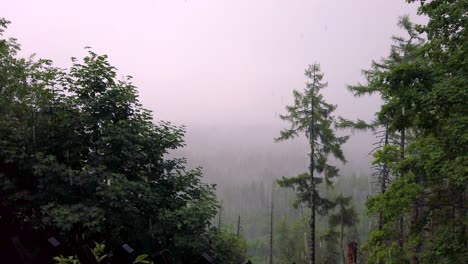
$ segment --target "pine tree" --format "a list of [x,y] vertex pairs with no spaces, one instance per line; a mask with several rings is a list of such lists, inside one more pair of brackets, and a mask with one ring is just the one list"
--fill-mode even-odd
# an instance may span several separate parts
[[[466,109],[468,80],[466,58],[468,52],[466,8],[468,1],[423,1],[419,11],[429,17],[428,26],[414,26],[406,16],[400,21],[400,25],[408,32],[408,38],[394,38],[395,42],[390,55],[380,63],[373,63],[373,69],[365,72],[369,83],[364,86],[355,86],[353,92],[358,95],[376,92],[382,96],[383,103],[378,115],[379,120],[387,119],[391,133],[399,136],[399,144],[385,148],[376,158],[387,162],[392,173],[396,178],[385,193],[370,198],[367,205],[371,213],[382,213],[384,221],[382,230],[373,232],[367,245],[370,263],[392,262],[435,263],[462,263],[466,257],[466,202],[467,132]],[[427,34],[428,40],[423,42],[420,36],[421,31]]]
[[335,264],[340,262],[340,250],[338,249],[339,241],[339,232],[335,230],[335,226],[333,226],[329,225],[329,229],[327,231],[322,237],[322,239],[325,243],[325,247],[326,253],[323,259],[323,263],[326,264]]
[[273,264],[273,242],[274,238],[273,229],[274,208],[273,193],[273,189],[272,187],[270,202],[271,203],[270,206],[270,254],[269,263],[272,264]]
[[352,197],[345,197],[339,194],[334,201],[335,205],[335,212],[329,216],[329,224],[331,229],[339,228],[338,235],[340,240],[339,245],[340,243],[340,249],[343,263],[346,263],[346,248],[344,243],[345,233],[345,228],[348,229],[352,228],[356,224],[358,220],[356,212],[353,206],[351,205]]
[[[388,75],[391,69],[399,70],[400,65],[407,63],[411,63],[417,60],[418,48],[423,44],[423,40],[419,35],[415,27],[409,20],[408,16],[403,16],[398,23],[399,27],[403,29],[407,32],[408,37],[393,37],[394,43],[391,48],[390,56],[380,62],[372,61],[372,69],[363,71],[368,81],[367,85],[360,84],[348,87],[351,92],[356,96],[361,96],[376,93],[381,97],[383,103],[380,111],[376,113],[377,117],[370,126],[375,130],[383,128],[379,133],[383,133],[378,144],[379,145],[373,154],[374,158],[373,165],[377,168],[376,175],[379,179],[378,183],[381,188],[381,195],[386,193],[390,183],[390,175],[395,175],[397,179],[403,178],[404,174],[398,167],[405,159],[405,147],[408,143],[408,138],[413,131],[412,126],[411,112],[406,115],[401,103],[407,99],[401,95],[395,96],[395,91],[391,86],[398,85],[402,90],[410,88],[403,76],[397,77]],[[405,224],[404,215],[400,214],[397,218],[393,217],[391,222],[382,208],[377,213],[379,217],[379,232],[373,234],[380,234],[379,243],[372,242],[368,243],[369,247],[376,249],[381,247],[388,251],[388,255],[398,256],[404,259],[405,229]],[[398,245],[398,247],[390,247],[390,245]],[[392,233],[391,237],[383,234],[387,234]],[[423,81],[423,75],[420,75],[421,81]],[[383,260],[379,258],[379,263]]]
[[315,263],[316,249],[316,229],[315,222],[317,213],[325,214],[332,205],[331,201],[321,197],[318,191],[317,185],[323,182],[331,185],[331,178],[338,176],[338,168],[328,163],[328,157],[331,155],[342,162],[346,162],[345,158],[341,149],[341,145],[347,141],[348,136],[340,137],[335,135],[334,128],[338,124],[335,118],[332,114],[337,106],[326,103],[320,91],[328,85],[322,81],[323,77],[323,73],[321,73],[319,64],[312,64],[304,71],[308,81],[303,92],[293,90],[294,100],[294,105],[285,107],[288,113],[285,115],[280,115],[280,118],[290,123],[290,128],[282,130],[280,136],[275,141],[281,141],[295,138],[303,132],[307,138],[310,148],[309,158],[310,156],[309,172],[293,177],[284,177],[278,181],[280,186],[294,188],[297,192],[297,197],[296,206],[302,203],[307,204],[311,210],[310,230],[310,263]]

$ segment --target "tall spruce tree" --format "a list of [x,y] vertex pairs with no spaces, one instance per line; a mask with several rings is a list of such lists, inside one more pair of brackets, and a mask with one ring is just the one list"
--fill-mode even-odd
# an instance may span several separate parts
[[338,227],[339,229],[338,233],[340,241],[340,247],[341,255],[343,263],[346,263],[346,248],[344,243],[345,233],[345,228],[349,230],[357,223],[358,219],[356,212],[354,208],[351,203],[352,201],[352,197],[345,197],[339,194],[334,201],[335,205],[335,212],[329,216],[329,222],[330,228],[334,229],[334,228]]
[[[415,25],[410,22],[408,16],[402,16],[399,21],[398,25],[407,32],[408,37],[393,37],[394,43],[391,48],[390,56],[379,62],[372,61],[372,69],[363,71],[368,81],[367,85],[360,84],[347,87],[356,97],[375,93],[381,96],[382,102],[381,110],[376,113],[377,117],[370,126],[375,130],[383,127],[381,140],[377,149],[373,154],[374,158],[373,164],[377,169],[376,173],[382,194],[386,193],[390,180],[390,175],[394,175],[401,179],[405,174],[396,168],[403,162],[405,157],[404,153],[405,147],[408,143],[408,138],[414,131],[412,124],[411,111],[405,111],[401,103],[407,99],[401,94],[396,96],[393,86],[400,86],[401,91],[411,88],[404,76],[397,77],[388,75],[394,68],[398,70],[401,65],[417,62],[418,56],[418,50],[424,42],[417,32]],[[399,256],[402,262],[404,258],[403,247],[405,240],[404,214],[400,214],[397,218],[393,217],[387,217],[383,209],[374,212],[379,215],[379,232],[375,232],[373,238],[376,238],[375,234],[392,233],[391,237],[387,236],[380,236],[378,243],[373,242],[367,243],[371,248],[376,249],[371,255],[382,250],[388,250],[386,256]],[[419,76],[421,81],[428,81],[423,79],[424,75],[422,70]],[[382,256],[377,257],[379,262],[384,260]]]
[[328,85],[322,81],[323,77],[319,64],[316,63],[309,66],[305,71],[305,75],[307,78],[306,86],[303,92],[293,90],[294,100],[294,105],[285,107],[288,113],[285,115],[280,115],[280,118],[290,123],[290,128],[282,130],[280,136],[275,140],[278,141],[292,139],[303,133],[307,137],[310,148],[309,158],[310,156],[309,172],[293,177],[284,177],[278,181],[279,185],[283,187],[290,187],[297,190],[297,199],[294,205],[298,206],[301,202],[307,204],[311,210],[310,227],[310,263],[315,263],[316,249],[316,228],[315,223],[316,217],[316,213],[326,214],[326,211],[333,206],[333,203],[320,195],[318,191],[317,185],[324,182],[331,184],[331,178],[338,176],[338,168],[328,163],[328,157],[331,155],[342,162],[346,162],[345,158],[341,149],[341,145],[347,141],[347,136],[340,137],[335,134],[334,127],[338,124],[335,118],[332,114],[337,107],[324,101],[323,95],[319,92]]

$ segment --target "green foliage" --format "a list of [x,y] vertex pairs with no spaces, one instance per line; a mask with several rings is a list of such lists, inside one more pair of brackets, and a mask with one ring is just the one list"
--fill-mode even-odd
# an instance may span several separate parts
[[335,227],[339,225],[345,227],[352,227],[357,221],[357,216],[354,208],[351,203],[353,197],[344,197],[343,195],[339,195],[334,199],[335,211],[329,215],[329,220],[330,226]]
[[287,263],[294,262],[298,263],[302,262],[302,257],[301,253],[304,248],[302,241],[303,236],[304,232],[304,221],[299,220],[293,221],[285,217],[280,220],[274,229],[274,240],[276,260],[280,263]]
[[[165,121],[154,124],[152,113],[141,106],[131,76],[117,79],[117,69],[108,62],[107,56],[97,54],[90,50],[81,61],[73,57],[70,69],[66,70],[53,67],[51,61],[16,58],[20,48],[14,39],[4,39],[0,36],[0,194],[1,206],[12,208],[17,218],[36,229],[49,229],[60,233],[64,238],[81,237],[87,241],[104,240],[111,248],[124,242],[130,244],[138,251],[147,252],[163,248],[169,249],[175,259],[188,259],[211,247],[208,241],[214,237],[209,228],[218,206],[214,192],[214,186],[202,183],[201,169],[186,170],[184,159],[169,158],[167,153],[184,145],[184,127],[175,126]],[[9,22],[1,18],[0,35]],[[63,242],[71,248],[77,242],[70,239]],[[223,242],[227,246],[232,240]]]
[[65,257],[61,255],[59,256],[53,258],[53,259],[56,263],[57,264],[79,264],[80,262],[76,256],[71,256]]
[[152,264],[153,262],[149,260],[148,259],[149,256],[147,254],[144,254],[137,256],[133,262],[133,264],[141,263],[144,264]]
[[[323,180],[330,186],[332,183],[331,179],[337,176],[339,171],[337,167],[329,163],[328,159],[330,155],[342,162],[346,162],[341,146],[348,140],[348,136],[339,137],[335,135],[334,128],[340,127],[338,122],[332,114],[337,106],[326,103],[320,91],[328,85],[322,81],[323,77],[319,64],[312,64],[305,71],[305,76],[309,79],[303,92],[293,90],[294,100],[294,105],[285,107],[288,113],[285,115],[279,115],[281,119],[289,122],[291,126],[287,129],[282,130],[279,137],[274,140],[281,141],[291,139],[297,137],[300,133],[304,133],[309,142],[310,148],[309,158],[310,156],[309,173],[304,173],[297,176],[288,178],[284,177],[276,182],[282,187],[288,187],[297,190],[297,199],[295,203],[295,207],[302,203],[307,204],[312,211],[310,224],[311,226],[311,248],[310,257],[311,263],[315,263],[316,254],[315,231],[316,212],[324,214],[332,207],[332,203],[325,198],[320,196],[317,187]],[[314,176],[314,172],[321,174],[321,178]]]
[[383,212],[384,218],[388,221],[395,221],[402,215],[409,212],[414,201],[418,199],[421,194],[422,188],[421,186],[411,181],[409,174],[408,176],[394,181],[390,187],[385,193],[372,197],[371,196],[367,202],[367,206],[370,214],[376,214],[379,212]]
[[373,153],[374,160],[372,161],[372,165],[380,164],[384,164],[390,167],[394,167],[395,165],[399,160],[400,149],[395,145],[388,145],[383,147],[383,148],[378,150]]
[[353,132],[357,130],[359,131],[368,130],[373,130],[377,129],[378,123],[368,123],[360,119],[356,120],[358,121],[353,121],[346,119],[342,117],[338,117],[338,120],[337,127],[341,129],[349,129]]
[[[35,229],[56,230],[66,237],[83,237],[87,240],[104,240],[111,247],[125,241],[141,251],[169,248],[176,260],[183,262],[206,250],[223,263],[239,263],[245,258],[247,242],[228,231],[211,228],[211,220],[218,210],[213,187],[202,183],[200,169],[187,170],[183,159],[168,158],[169,151],[183,146],[184,128],[162,121],[154,125],[152,113],[141,106],[131,77],[117,78],[117,69],[110,64],[107,57],[90,51],[81,61],[73,57],[69,70],[54,67],[51,61],[33,58],[17,58],[21,47],[14,38],[2,38],[9,21],[0,18],[0,206],[12,208],[15,216]],[[326,246],[319,249],[320,259],[327,264],[339,262],[338,239],[343,247],[343,227],[359,226],[358,230],[365,230],[352,209],[349,198],[339,195],[334,202],[325,191],[323,182],[330,186],[339,169],[328,162],[329,155],[345,163],[341,146],[348,138],[335,135],[334,129],[375,130],[384,126],[387,142],[374,153],[373,165],[383,166],[382,184],[392,184],[367,201],[369,216],[359,215],[363,219],[378,215],[382,221],[363,246],[369,263],[463,263],[468,257],[467,247],[466,192],[468,169],[468,88],[467,0],[452,1],[436,0],[406,0],[421,3],[418,12],[428,18],[428,25],[413,25],[406,15],[400,19],[399,26],[406,31],[407,37],[394,37],[389,56],[379,61],[373,61],[369,70],[363,70],[367,83],[347,87],[356,96],[378,94],[382,100],[381,108],[372,122],[352,121],[332,116],[336,106],[326,103],[319,92],[326,87],[318,64],[311,65],[305,72],[308,81],[304,91],[293,91],[294,104],[286,107],[287,114],[279,116],[292,126],[280,132],[277,141],[288,140],[305,134],[310,144],[310,170],[295,177],[284,177],[277,182],[296,191],[295,209],[283,210],[283,219],[275,228],[275,257],[283,261],[289,260],[302,261],[307,253],[307,234],[321,233]],[[266,224],[261,223],[260,207],[249,207],[250,243],[259,247],[258,259],[264,255]],[[298,213],[304,204],[321,214],[331,213],[328,230],[320,226],[315,229],[315,217],[308,228],[302,221],[310,215]],[[93,251],[101,262],[107,260],[104,245],[97,244]],[[56,263],[79,263],[75,257],[55,257]],[[134,263],[148,263],[146,255],[141,255]],[[262,230],[252,231],[252,223],[260,225]],[[304,233],[304,241],[293,242]],[[255,203],[264,204],[264,197],[260,197]],[[390,182],[390,174],[396,179]]]
[[105,252],[106,248],[105,249],[105,244],[101,243],[102,244],[95,242],[95,246],[92,250],[93,254],[96,258],[97,262],[100,263],[104,261],[108,256]]
[[[106,258],[107,258],[109,254],[105,254],[105,244],[101,243],[95,243],[95,247],[91,250],[98,263],[109,263]],[[77,256],[69,256],[65,257],[61,255],[59,256],[53,257],[53,261],[54,260],[56,264],[80,264],[80,262]],[[152,264],[155,262],[153,262],[149,260],[148,261],[149,255],[145,254],[142,254],[137,256],[133,262],[135,264],[139,263],[146,264]]]
[[[270,251],[270,212],[271,180],[266,177],[260,181],[234,186],[228,186],[217,195],[223,200],[223,226],[237,226],[238,215],[241,215],[241,234],[246,239],[248,246],[248,258],[254,263],[261,263],[268,262]],[[284,263],[309,263],[310,219],[310,211],[303,205],[295,208],[290,205],[296,200],[296,192],[288,188],[273,188],[272,194],[275,200],[273,240],[273,253],[274,263],[279,263],[283,260],[290,258]],[[359,219],[353,227],[345,229],[344,244],[354,240],[360,244],[366,241],[371,230],[377,225],[374,218],[366,214],[365,202],[373,190],[373,183],[366,175],[358,176],[349,175],[337,178],[334,184],[334,188],[327,188],[325,184],[319,185],[319,192],[324,194],[328,200],[333,201],[341,194],[346,197],[352,196],[355,210]],[[338,262],[341,262],[339,231],[335,228],[334,233],[338,235],[337,239],[329,241],[326,235],[329,231],[328,216],[317,215],[317,225],[316,229],[317,235],[317,263],[324,263],[326,259],[332,257],[329,249],[335,246]],[[328,213],[336,213],[338,208],[336,207]],[[230,231],[235,234],[235,228]],[[365,260],[360,255],[360,261]]]
[[329,228],[329,230],[322,236],[322,240],[324,240],[325,244],[326,252],[323,261],[324,264],[329,264],[340,263],[341,259],[341,250],[339,249],[340,241],[339,243],[340,233],[334,230],[334,228]]
[[[305,89],[303,93],[296,90],[293,92],[294,98],[294,105],[286,107],[288,115],[280,115],[281,119],[289,122],[292,126],[288,129],[282,130],[280,136],[275,141],[281,141],[291,139],[302,133],[308,138],[311,148],[310,159],[311,157],[310,173],[304,173],[297,176],[289,178],[284,177],[278,181],[279,186],[286,187],[295,188],[298,193],[297,200],[295,204],[296,208],[301,203],[305,203],[312,207],[311,200],[312,196],[316,202],[315,206],[319,212],[325,212],[330,206],[330,202],[320,197],[315,187],[325,179],[326,183],[331,184],[331,178],[338,176],[338,168],[328,163],[328,156],[331,155],[342,162],[346,161],[340,146],[347,141],[348,137],[336,137],[333,128],[339,124],[331,114],[336,108],[336,106],[326,103],[319,91],[326,87],[326,83],[322,83],[323,75],[318,64],[313,64],[304,72],[308,80]],[[313,177],[309,174],[315,171],[323,176],[323,178]]]
[[[345,257],[347,254],[347,249],[346,245],[350,242],[356,239],[357,235],[351,231],[359,220],[357,214],[351,203],[353,197],[345,197],[340,194],[334,200],[334,209],[329,215],[329,229],[324,236],[326,243],[327,253],[325,263],[337,263],[341,256],[342,262],[346,263]],[[339,250],[336,248],[339,244]],[[346,236],[347,241],[344,240]]]
[[221,228],[223,229],[214,231],[212,239],[210,241],[213,245],[213,249],[211,253],[214,258],[220,263],[234,264],[241,263],[247,259],[247,242],[240,236],[235,235],[232,231],[227,229]]
[[[368,205],[370,213],[382,213],[386,222],[382,230],[374,232],[365,248],[369,253],[369,263],[401,263],[405,261],[425,263],[462,263],[468,256],[466,248],[466,195],[468,159],[467,154],[468,124],[466,103],[468,99],[468,70],[466,58],[468,54],[467,21],[466,11],[468,6],[467,0],[457,1],[432,0],[434,1],[421,1],[419,12],[429,18],[427,25],[421,26],[413,26],[407,17],[402,18],[399,25],[408,31],[408,38],[394,38],[395,43],[388,58],[379,63],[373,63],[371,70],[365,72],[368,84],[349,87],[356,96],[372,93],[378,93],[384,102],[378,114],[378,120],[383,123],[388,123],[391,131],[407,131],[411,137],[405,150],[391,146],[376,153],[376,161],[391,165],[392,173],[400,177],[386,192],[370,199]],[[400,231],[394,227],[396,219],[403,219],[404,229]],[[420,33],[427,35],[427,41],[422,41]],[[398,234],[404,234],[403,241]]]

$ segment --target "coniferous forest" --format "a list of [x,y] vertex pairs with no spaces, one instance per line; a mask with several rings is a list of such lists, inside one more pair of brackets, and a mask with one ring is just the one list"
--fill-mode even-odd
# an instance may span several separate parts
[[[417,4],[417,14],[426,22],[417,23],[403,13],[394,24],[401,34],[393,36],[387,53],[368,62],[368,67],[362,70],[362,82],[349,82],[347,87],[331,87],[325,66],[318,61],[311,61],[304,69],[303,86],[288,88],[291,100],[286,100],[277,116],[283,128],[265,136],[279,147],[295,143],[284,153],[272,154],[261,149],[237,153],[214,143],[189,152],[185,138],[191,127],[169,120],[161,120],[157,113],[146,107],[139,95],[138,80],[119,71],[111,62],[111,58],[86,46],[84,57],[71,57],[67,68],[59,67],[51,60],[24,53],[19,40],[7,33],[15,21],[9,21],[8,13],[0,12],[0,263],[307,263],[346,264],[369,263],[379,264],[468,263],[467,205],[468,145],[468,0],[406,0],[407,4]],[[342,113],[330,94],[337,89],[344,90],[357,101],[373,98],[380,105],[371,120]],[[343,148],[354,137],[365,138],[369,160],[358,165],[358,170],[343,166],[354,161],[353,153]],[[211,180],[223,173],[229,176],[229,184]],[[216,158],[205,160],[204,156],[211,147],[217,151]]]

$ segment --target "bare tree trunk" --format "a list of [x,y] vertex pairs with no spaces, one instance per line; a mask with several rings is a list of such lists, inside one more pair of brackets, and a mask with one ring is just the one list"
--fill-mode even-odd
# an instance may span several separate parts
[[271,197],[271,202],[270,219],[270,264],[273,264],[273,209],[274,205],[273,200],[273,188],[272,186]]
[[[311,243],[310,248],[311,246],[310,262],[311,264],[315,264],[315,254],[316,256],[315,247],[315,240],[316,242],[315,234],[316,230],[315,229],[315,204],[312,204],[311,213],[312,213],[311,216],[310,224],[311,228]],[[313,197],[312,200],[314,200]]]
[[218,218],[218,232],[222,231],[221,230],[222,216],[221,218],[222,212],[222,201],[221,201],[219,209]]
[[[316,239],[315,235],[316,231],[315,218],[316,218],[315,214],[316,210],[315,191],[316,188],[314,178],[314,147],[315,143],[314,126],[314,110],[313,97],[312,95],[311,108],[311,121],[309,130],[310,136],[309,134],[310,148],[311,149],[310,156],[310,164],[309,171],[310,169],[311,191],[310,189],[311,195],[310,200],[311,206],[310,233],[311,231],[310,254],[310,263],[315,264],[316,251],[315,253],[316,245],[315,246]],[[314,73],[314,82],[315,80],[315,71]]]
[[[304,251],[302,251],[301,258],[304,262],[305,261],[308,259],[307,254],[307,252],[309,249],[307,237],[307,224],[305,224],[304,227],[303,240],[304,238]],[[301,220],[303,216],[302,206],[300,212]]]
[[238,216],[237,229],[237,237],[241,236],[240,235],[240,215]]
[[[380,186],[381,184],[381,192],[382,194],[385,193],[387,186],[386,186],[389,175],[389,169],[387,165],[388,164],[383,164],[383,167],[382,172]],[[384,149],[389,143],[388,124],[385,124],[385,134]],[[379,224],[378,226],[379,230],[382,230],[383,228],[384,221],[382,212],[380,212],[379,215]]]
[[[398,223],[399,227],[399,244],[400,248],[403,248],[404,240],[404,233],[403,216],[401,216]],[[405,128],[402,128],[401,133],[400,143],[401,153],[401,160],[404,160],[405,156]],[[403,109],[403,115],[404,113],[404,107]],[[399,176],[402,177],[403,175]]]
[[344,226],[343,215],[341,215],[341,227],[340,225],[341,230],[340,239],[341,239],[340,243],[342,255],[343,263],[344,264],[346,263],[345,252],[345,250],[343,246],[344,232]]
[[[417,225],[420,220],[421,210],[420,204],[420,200],[418,198],[414,204],[414,213],[413,224]],[[418,241],[415,247],[415,253],[412,258],[412,263],[419,264],[420,262],[418,256],[421,251],[422,243],[419,241]],[[418,174],[417,179],[417,184],[423,184],[420,176]]]

